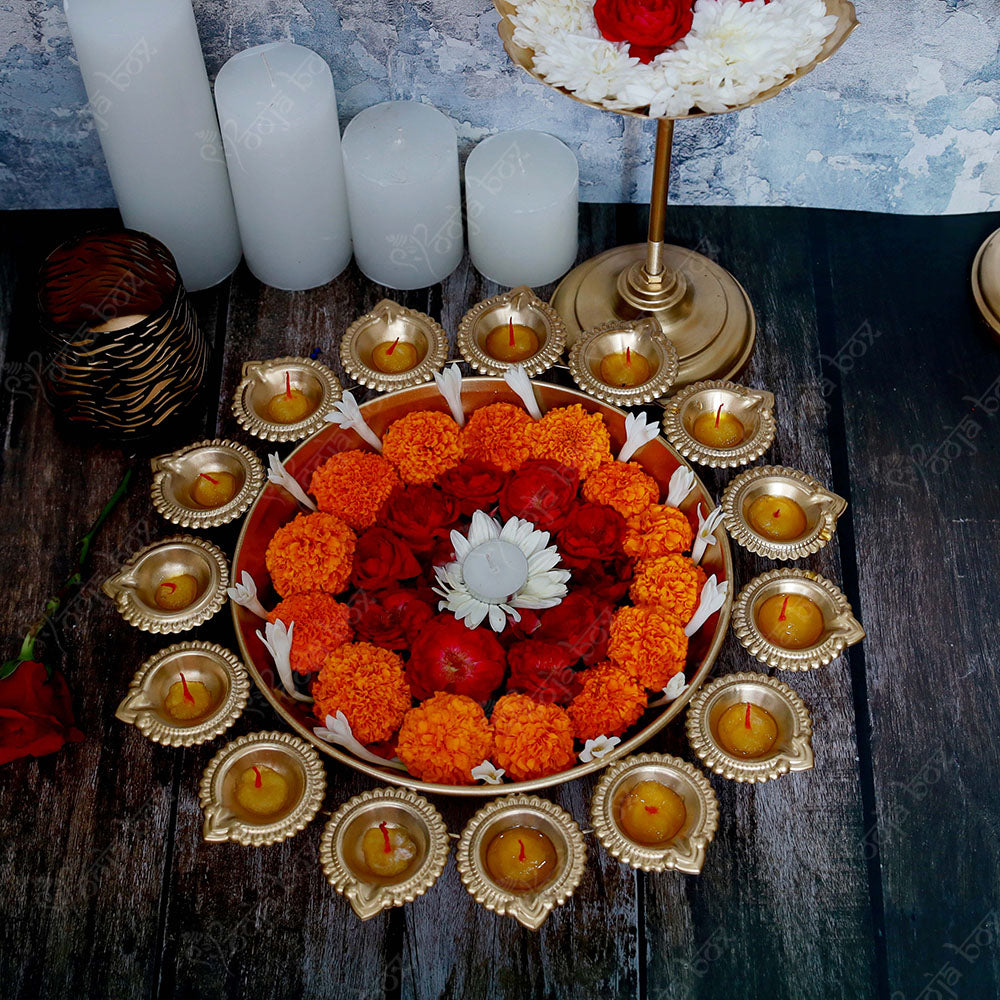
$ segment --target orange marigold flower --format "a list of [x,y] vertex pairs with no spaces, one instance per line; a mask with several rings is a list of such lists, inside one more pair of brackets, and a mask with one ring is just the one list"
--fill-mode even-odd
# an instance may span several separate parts
[[325,512],[302,513],[276,531],[267,548],[265,559],[275,590],[282,597],[309,591],[322,591],[333,594],[341,593],[347,586],[351,573],[356,542],[356,535],[340,518]]
[[640,718],[647,705],[647,696],[644,687],[630,670],[609,661],[604,661],[579,674],[583,686],[581,692],[571,702],[568,709],[575,737],[580,740],[593,739],[601,735],[619,736]]
[[412,704],[411,691],[405,677],[403,662],[395,653],[368,643],[345,643],[328,656],[312,686],[315,716],[322,721],[329,715],[343,712],[356,739],[365,744],[386,740],[399,728]]
[[382,455],[395,465],[401,478],[407,483],[419,484],[430,483],[442,473],[458,464],[460,459],[459,426],[449,415],[438,411],[422,410],[409,413],[393,422],[384,435],[382,441]]
[[490,758],[493,745],[493,732],[481,706],[467,696],[439,692],[407,712],[397,738],[396,752],[411,774],[423,780],[448,784],[473,784],[472,768]]
[[612,461],[603,463],[585,479],[582,489],[583,496],[588,501],[610,506],[627,518],[639,514],[658,502],[660,491],[658,483],[642,469],[639,463]]
[[690,551],[694,537],[694,530],[686,515],[675,507],[657,504],[653,504],[641,512],[628,518],[623,546],[625,553],[631,557],[642,559],[653,559],[673,553]]
[[273,622],[279,619],[287,626],[294,621],[290,659],[292,669],[301,674],[308,674],[319,670],[328,655],[352,637],[352,631],[349,624],[349,610],[347,606],[336,601],[328,594],[319,591],[292,595],[279,603],[268,615],[268,620]]
[[611,460],[609,433],[600,414],[587,411],[580,403],[549,410],[541,419],[524,428],[530,457],[555,461],[576,469],[582,478],[594,472],[600,464]]
[[339,517],[352,528],[359,531],[373,525],[380,509],[400,480],[392,463],[379,454],[354,449],[336,453],[314,471],[310,485],[310,492],[315,496],[319,509]]
[[572,725],[567,712],[560,706],[553,704],[540,704],[527,695],[511,693],[500,698],[494,707],[491,717],[494,733],[494,758],[497,766],[504,769],[515,780],[531,780],[560,772],[572,766],[575,762]]
[[700,566],[695,565],[689,557],[678,553],[671,554],[642,562],[638,568],[629,590],[633,603],[640,605],[655,605],[668,612],[684,624],[690,620],[698,604],[701,589],[706,580],[706,575]]
[[528,447],[524,432],[533,421],[523,408],[509,403],[495,403],[480,408],[473,412],[461,430],[460,441],[463,457],[493,464],[505,472],[518,468],[528,457]]
[[652,690],[662,690],[671,677],[683,670],[687,659],[688,640],[682,625],[674,616],[656,607],[622,607],[614,614],[609,631],[608,658],[636,675],[643,687]]

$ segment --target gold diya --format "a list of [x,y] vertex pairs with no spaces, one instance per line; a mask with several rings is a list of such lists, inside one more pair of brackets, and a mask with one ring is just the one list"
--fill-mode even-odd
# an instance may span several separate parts
[[479,810],[462,831],[457,850],[456,863],[462,882],[480,905],[500,915],[511,916],[527,928],[537,930],[554,908],[563,904],[574,892],[582,877],[586,861],[586,848],[582,833],[570,814],[550,801],[529,795],[513,795],[496,799]]
[[605,323],[585,332],[569,352],[569,367],[572,378],[581,389],[598,399],[623,407],[635,406],[650,402],[668,392],[678,374],[678,353],[672,342],[667,339],[655,316],[627,322],[616,320]]
[[740,782],[762,782],[774,779],[790,771],[801,771],[813,768],[813,754],[811,746],[812,723],[804,703],[791,688],[774,678],[761,674],[745,672],[720,677],[700,690],[690,703],[686,723],[688,739],[697,756],[715,773]]
[[151,459],[153,478],[151,493],[154,508],[167,520],[186,528],[214,528],[230,522],[245,513],[264,485],[265,473],[259,458],[245,445],[230,440],[212,439],[189,445],[171,453]]
[[767,391],[751,389],[729,381],[707,380],[689,385],[673,396],[664,406],[663,433],[684,457],[698,464],[713,468],[731,468],[748,464],[763,455],[773,442],[776,431],[774,412],[775,395]]
[[827,490],[817,481],[803,472],[780,466],[762,466],[746,470],[731,481],[722,495],[723,522],[729,535],[739,544],[755,554],[780,560],[798,559],[818,551],[833,537],[839,517],[846,510],[847,502],[840,496]]
[[[600,842],[613,856],[634,868],[658,872],[674,869],[690,874],[700,874],[707,849],[718,827],[719,810],[715,793],[703,773],[692,765],[674,756],[654,753],[646,753],[619,760],[605,772],[595,790],[591,805],[591,823]],[[665,789],[670,803],[678,803],[676,817],[661,816],[658,805],[645,804],[642,799],[643,794],[656,796],[659,789]],[[632,798],[637,801],[639,819],[656,815],[657,825],[648,824],[645,829],[629,818]]]
[[228,564],[221,550],[208,541],[188,535],[180,535],[157,541],[139,550],[111,577],[102,584],[103,591],[114,600],[119,612],[127,622],[144,631],[166,634],[185,631],[203,623],[216,614],[224,604],[229,580]]
[[377,788],[352,797],[334,813],[324,830],[320,847],[320,861],[328,882],[344,896],[361,919],[365,921],[385,909],[404,905],[424,894],[438,879],[446,864],[450,845],[447,829],[441,815],[428,800],[412,791],[399,788]]
[[866,635],[844,594],[829,580],[814,572],[789,568],[774,570],[755,577],[740,591],[733,608],[733,629],[744,648],[764,664],[784,670],[801,671],[822,667],[840,655],[845,648],[862,640]]
[[345,371],[359,384],[385,392],[431,381],[434,372],[441,369],[448,357],[449,347],[447,335],[441,325],[428,315],[402,306],[390,299],[383,299],[371,311],[353,322],[347,329],[341,341],[340,352]]
[[514,364],[521,364],[529,376],[535,376],[551,367],[562,354],[566,341],[565,327],[557,312],[525,285],[477,304],[463,316],[458,329],[458,349],[474,370],[483,374],[501,376]]
[[146,738],[168,746],[191,746],[207,742],[228,729],[242,714],[249,696],[249,678],[242,663],[236,655],[218,644],[203,642],[183,642],[168,647],[145,661],[132,679],[128,692],[115,711],[117,719],[136,726]]
[[1000,337],[1000,229],[991,234],[981,246],[977,253],[972,267],[971,284],[974,299],[984,321],[996,337]]
[[326,790],[326,776],[320,757],[310,745],[291,734],[280,732],[258,732],[245,735],[226,745],[212,758],[201,779],[199,797],[204,816],[203,836],[206,841],[219,842],[229,840],[248,846],[259,846],[277,842],[295,835],[311,822],[321,805]]
[[242,378],[234,395],[232,410],[240,426],[253,436],[272,442],[298,441],[305,438],[323,426],[325,416],[342,396],[342,387],[333,372],[323,364],[309,358],[283,357],[264,361],[249,361],[242,366]]

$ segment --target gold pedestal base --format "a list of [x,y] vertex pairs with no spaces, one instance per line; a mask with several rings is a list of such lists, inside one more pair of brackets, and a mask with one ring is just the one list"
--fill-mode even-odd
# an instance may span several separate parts
[[668,338],[675,344],[681,361],[674,390],[704,379],[730,379],[743,368],[752,353],[756,330],[754,311],[744,289],[729,272],[698,252],[671,245],[662,245],[662,261],[667,271],[676,273],[679,295],[666,296],[665,308],[642,310],[624,299],[620,285],[625,289],[624,273],[635,267],[635,275],[646,260],[647,244],[637,244],[611,249],[574,268],[561,282],[550,301],[568,327],[567,347],[576,342],[583,331],[615,319],[631,320],[647,314],[656,316]]

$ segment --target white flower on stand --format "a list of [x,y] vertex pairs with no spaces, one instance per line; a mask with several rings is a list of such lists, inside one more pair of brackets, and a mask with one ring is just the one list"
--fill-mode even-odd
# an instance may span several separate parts
[[256,584],[249,572],[243,571],[241,581],[234,586],[227,588],[227,595],[235,603],[245,608],[258,617],[266,620],[268,613],[258,599]]
[[461,399],[462,389],[462,373],[458,364],[454,363],[440,372],[435,372],[433,377],[438,390],[447,402],[454,419],[459,426],[465,426],[465,415]]
[[281,682],[288,694],[296,700],[312,703],[313,698],[300,692],[295,688],[290,660],[290,655],[293,638],[294,621],[286,625],[279,619],[274,622],[266,622],[264,635],[257,629],[256,634],[273,658]]
[[381,440],[367,424],[351,391],[344,391],[341,400],[334,404],[334,409],[325,415],[324,421],[336,424],[342,428],[354,430],[362,439],[378,452],[382,450]]
[[338,745],[349,751],[355,756],[369,763],[405,770],[405,766],[397,759],[386,759],[372,753],[354,737],[351,727],[343,711],[338,710],[336,716],[326,715],[324,727],[316,727],[312,730],[316,736],[324,741]]
[[663,690],[662,697],[648,703],[649,708],[664,706],[677,699],[688,689],[689,685],[686,681],[683,673],[679,672],[670,678],[669,682]]
[[506,773],[504,769],[498,769],[489,760],[484,760],[483,762],[472,769],[471,772],[473,778],[478,781],[482,781],[486,784],[495,785],[502,785],[503,777]]
[[702,506],[700,502],[697,507],[699,526],[695,536],[691,558],[696,565],[700,563],[708,547],[717,544],[714,533],[723,516],[723,511],[721,507],[716,507],[706,519],[702,513]]
[[306,493],[298,482],[284,466],[277,453],[269,453],[268,458],[268,471],[267,478],[271,483],[280,487],[290,494],[296,501],[312,511],[316,511],[316,505]]
[[579,760],[584,763],[602,759],[614,749],[621,742],[620,738],[615,736],[609,737],[603,734],[594,739],[587,739],[583,750],[579,755]]
[[625,422],[626,440],[617,457],[619,461],[628,462],[638,450],[658,436],[660,428],[659,421],[648,425],[646,414],[640,411],[638,414],[628,413]]
[[542,414],[534,394],[534,390],[531,381],[522,364],[514,364],[509,367],[504,374],[504,379],[507,384],[520,398],[532,418],[536,420],[541,419]]
[[698,608],[684,630],[686,636],[691,637],[701,628],[712,614],[721,609],[725,602],[728,593],[729,581],[724,581],[719,585],[716,575],[712,574],[703,586]]

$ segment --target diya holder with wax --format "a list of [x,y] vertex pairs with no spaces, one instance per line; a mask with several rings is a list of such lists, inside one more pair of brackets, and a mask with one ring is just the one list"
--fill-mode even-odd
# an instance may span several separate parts
[[310,823],[320,808],[326,789],[325,771],[318,753],[308,743],[288,733],[272,731],[247,734],[227,744],[212,758],[200,781],[199,798],[204,815],[203,836],[206,841],[218,842],[229,840],[248,846],[259,846],[274,843],[295,835]]
[[144,631],[166,634],[185,631],[203,623],[215,615],[225,603],[229,577],[228,565],[222,550],[206,540],[186,535],[159,540],[137,551],[119,570],[102,584],[102,590],[114,601],[119,612],[128,623]]
[[447,335],[441,325],[428,315],[402,306],[388,299],[383,299],[369,312],[355,320],[347,329],[341,341],[340,354],[346,373],[361,385],[383,392],[410,387],[431,380],[434,372],[439,371],[447,360],[449,347]]
[[310,358],[283,357],[264,361],[249,361],[242,366],[242,379],[234,394],[232,410],[240,426],[253,436],[272,442],[300,441],[324,426],[324,419],[342,395],[342,387],[333,372],[326,366]]
[[450,848],[449,835],[441,815],[426,798],[409,789],[383,787],[364,792],[343,803],[325,826],[320,846],[320,860],[324,873],[337,892],[343,894],[360,919],[367,920],[387,908],[401,906],[424,894],[438,879],[446,864]]
[[814,761],[811,743],[812,725],[809,713],[799,696],[781,681],[763,674],[743,672],[720,677],[699,691],[690,703],[686,723],[687,735],[692,748],[705,766],[723,777],[742,782],[766,782],[792,771],[811,770]]
[[720,502],[725,527],[731,538],[746,549],[759,555],[780,560],[798,559],[819,551],[833,537],[839,517],[847,507],[846,501],[803,472],[781,466],[762,466],[749,469],[734,478],[726,488]]
[[816,669],[829,663],[847,648],[865,638],[864,630],[853,614],[851,606],[844,594],[829,580],[811,571],[787,568],[774,570],[755,577],[741,590],[734,604],[732,622],[734,631],[744,648],[761,662],[776,668],[793,671]]
[[230,522],[246,512],[265,484],[265,473],[259,458],[246,446],[230,440],[214,439],[198,442],[150,460],[153,476],[151,495],[154,508],[167,520],[185,528],[214,528]]
[[128,692],[115,712],[117,718],[136,727],[147,738],[168,746],[194,746],[215,738],[231,726],[243,712],[249,696],[249,677],[240,659],[222,646],[205,642],[184,642],[167,647],[145,661],[132,679]]

